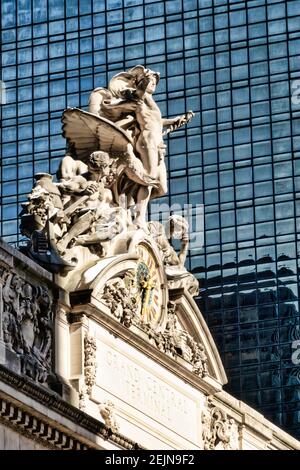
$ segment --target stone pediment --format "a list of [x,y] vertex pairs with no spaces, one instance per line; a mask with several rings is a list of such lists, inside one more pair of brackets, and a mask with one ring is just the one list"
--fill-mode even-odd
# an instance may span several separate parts
[[76,311],[83,311],[88,315],[92,315],[95,320],[101,318],[102,323],[108,320],[110,330],[115,321],[128,331],[122,331],[122,336],[127,335],[148,352],[150,346],[160,355],[161,359],[172,360],[188,372],[203,380],[211,387],[219,389],[227,382],[226,376],[217,349],[203,317],[186,285],[178,288],[170,288],[165,270],[164,264],[157,245],[150,237],[140,235],[132,244],[129,254],[123,254],[104,259],[87,268],[80,276],[80,282],[74,291],[70,293],[71,302]]
[[205,353],[207,357],[207,363],[208,377],[212,378],[223,385],[227,384],[227,377],[216,345],[203,316],[191,294],[185,289],[175,289],[169,292],[170,298],[175,301],[177,306],[176,313],[180,324],[183,330],[187,331],[196,341],[204,346]]

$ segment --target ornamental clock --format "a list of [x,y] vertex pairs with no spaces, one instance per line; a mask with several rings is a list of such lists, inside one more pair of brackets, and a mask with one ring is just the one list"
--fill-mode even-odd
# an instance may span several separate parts
[[164,297],[163,290],[163,279],[157,262],[150,248],[144,244],[140,244],[137,248],[139,258],[136,271],[137,300],[139,305],[140,313],[143,322],[151,324],[153,326],[159,323],[161,316]]

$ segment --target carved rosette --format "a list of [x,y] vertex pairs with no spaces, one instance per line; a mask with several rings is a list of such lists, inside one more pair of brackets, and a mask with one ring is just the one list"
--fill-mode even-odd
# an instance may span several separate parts
[[228,416],[227,413],[216,406],[208,399],[207,402],[202,412],[202,437],[204,450],[239,450],[239,429],[236,421]]
[[0,324],[2,329],[0,337],[4,343],[7,349],[16,354],[16,358],[20,360],[21,372],[36,381],[43,383],[47,381],[52,368],[53,340],[53,302],[47,287],[39,285],[35,285],[23,279],[17,274],[11,270],[2,267],[0,272],[2,289],[1,310],[0,314],[1,318]]

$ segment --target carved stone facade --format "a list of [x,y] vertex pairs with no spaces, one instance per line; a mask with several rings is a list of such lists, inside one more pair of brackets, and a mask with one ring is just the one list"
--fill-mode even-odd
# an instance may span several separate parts
[[238,425],[234,419],[229,417],[225,411],[214,405],[212,401],[208,399],[202,412],[202,434],[204,450],[240,450],[239,441],[239,429]]
[[133,272],[125,274],[123,277],[114,278],[105,285],[101,298],[116,320],[120,321],[123,325],[129,328],[133,325],[139,328],[147,334],[150,342],[161,351],[174,358],[180,357],[190,364],[194,373],[201,377],[206,376],[208,372],[207,367],[207,358],[203,344],[197,341],[181,326],[176,313],[176,302],[169,302],[167,317],[165,324],[154,329],[149,322],[145,322],[145,320],[139,311],[135,295],[137,287],[137,275]]
[[96,342],[94,338],[88,335],[86,335],[84,339],[84,363],[85,381],[87,389],[87,393],[90,394],[93,386],[95,382],[96,370],[97,366],[96,361]]
[[[15,447],[11,440],[8,448],[87,449],[157,449],[168,446],[174,449],[300,449],[300,444],[250,408],[221,391],[225,378],[215,348],[203,321],[189,293],[177,293],[176,300],[168,301],[168,309],[157,321],[148,315],[151,296],[147,276],[151,269],[151,262],[145,257],[140,256],[111,260],[115,277],[111,274],[109,263],[95,278],[95,286],[91,296],[79,297],[80,305],[71,305],[65,290],[53,283],[50,275],[12,248],[2,246],[0,251],[2,292],[0,359],[0,447],[7,448],[8,440],[1,441],[2,436],[16,437]],[[134,315],[129,327],[125,320],[126,298],[131,299],[130,289],[138,289],[133,281],[137,278],[140,283],[139,288],[144,295],[136,297]],[[21,357],[27,353],[49,376],[41,385],[40,374],[33,374],[31,369],[21,370]],[[110,307],[103,297],[106,284],[115,287],[123,310],[114,316],[115,304]],[[43,330],[44,318],[49,311],[53,316],[50,330]],[[55,353],[52,342],[48,343],[47,331],[55,332]],[[31,319],[31,330],[22,329],[22,319]],[[57,312],[54,316],[53,303],[55,297],[59,298]],[[141,262],[145,265],[136,277],[136,270]],[[14,320],[9,323],[7,313],[13,315]],[[51,356],[51,367],[48,372],[48,360]],[[75,382],[86,387],[81,389]]]
[[103,292],[102,299],[109,309],[113,316],[125,326],[130,327],[133,323],[138,324],[140,323],[140,319],[137,314],[138,307],[137,302],[131,291],[131,287],[133,287],[135,282],[134,273],[130,272],[121,277],[115,278],[106,283]]
[[97,367],[96,358],[96,342],[94,338],[87,333],[84,337],[84,375],[83,384],[80,389],[79,394],[79,409],[85,409],[87,400],[91,394],[92,388],[95,383],[96,371]]
[[104,421],[106,425],[109,428],[114,432],[118,432],[119,430],[119,426],[117,423],[115,415],[115,408],[114,404],[110,401],[99,404],[99,408],[100,414]]
[[47,382],[52,372],[53,366],[53,339],[54,317],[53,298],[47,286],[36,283],[29,282],[14,271],[4,266],[0,266],[1,300],[0,314],[1,318],[1,329],[0,336],[7,350],[14,353],[16,361],[20,362],[20,367],[21,373],[25,374],[37,381],[43,383]]

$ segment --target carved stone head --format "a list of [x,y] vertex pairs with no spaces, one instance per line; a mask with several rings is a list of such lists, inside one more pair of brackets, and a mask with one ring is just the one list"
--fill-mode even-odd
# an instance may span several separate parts
[[110,172],[110,167],[111,161],[108,153],[101,151],[94,151],[90,156],[88,162],[88,168],[91,173],[95,173],[99,174],[99,173],[103,176],[108,176]]
[[142,65],[138,65],[129,70],[129,74],[135,76],[135,83],[138,90],[143,90],[150,94],[154,93],[155,90],[160,78],[160,74],[159,73],[146,68]]
[[145,78],[149,78],[154,77],[155,79],[156,84],[158,84],[160,77],[160,73],[154,71],[150,69],[148,69],[141,65],[138,65],[127,71],[131,74],[136,77],[136,81],[137,85]]

